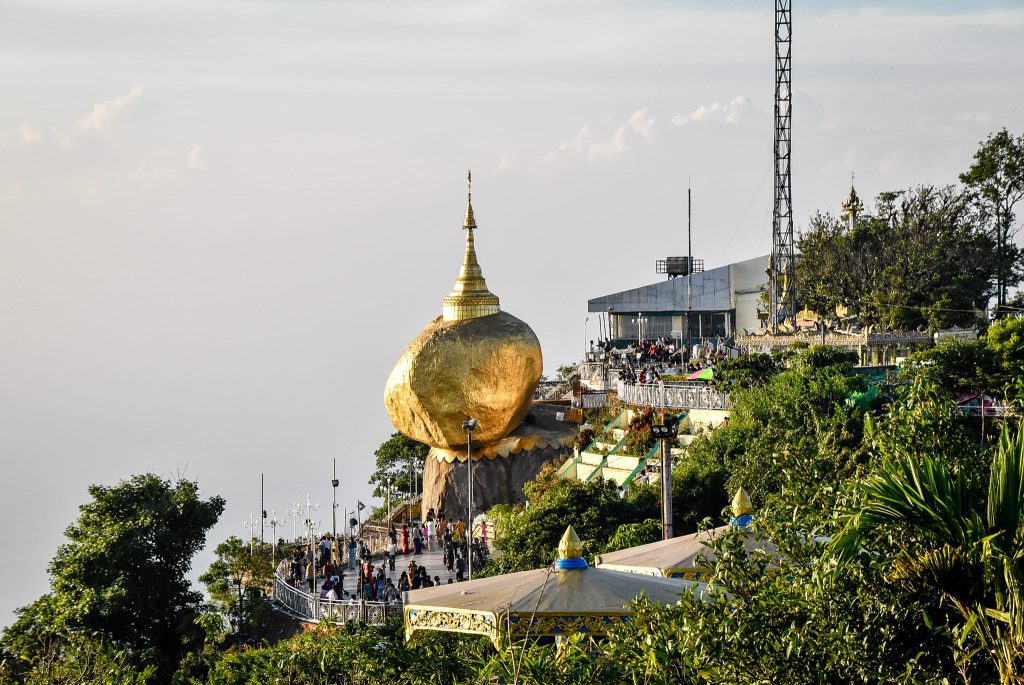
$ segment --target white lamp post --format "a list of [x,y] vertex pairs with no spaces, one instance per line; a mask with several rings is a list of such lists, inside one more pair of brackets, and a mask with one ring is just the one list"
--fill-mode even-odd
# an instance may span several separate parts
[[467,482],[467,524],[469,535],[467,566],[467,579],[472,581],[473,536],[473,468],[472,445],[472,434],[478,425],[478,419],[472,418],[464,421],[463,428],[467,437],[467,467],[468,471]]

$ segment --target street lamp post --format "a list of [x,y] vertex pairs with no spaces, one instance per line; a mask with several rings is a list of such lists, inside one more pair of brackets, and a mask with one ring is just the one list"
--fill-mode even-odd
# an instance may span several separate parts
[[661,479],[663,540],[673,538],[673,520],[671,487],[672,469],[670,447],[670,442],[673,437],[673,428],[665,425],[651,425],[651,435],[661,442]]
[[293,543],[298,541],[297,534],[297,518],[302,515],[301,509],[299,503],[293,503],[292,507],[285,512],[286,514],[291,516],[293,520],[293,532],[292,541]]
[[333,499],[332,506],[332,539],[337,540],[336,514],[336,510],[338,506],[337,501],[337,489],[339,485],[339,481],[337,477],[336,468],[336,458],[333,459],[333,477],[331,482],[332,484]]
[[390,525],[391,513],[391,479],[389,476],[386,480],[386,503],[387,519]]
[[255,519],[254,514],[250,512],[248,521],[242,524],[249,529],[250,533],[249,535],[250,539],[249,543],[250,549],[250,556],[253,557],[253,548],[255,536],[255,528],[260,527],[260,523]]
[[472,581],[473,555],[473,467],[472,444],[472,434],[478,425],[478,419],[472,418],[463,422],[463,428],[467,437],[467,525],[469,533],[469,539],[467,565],[467,579]]
[[643,325],[647,322],[647,318],[643,317],[642,313],[638,313],[637,318],[631,320],[637,326],[638,344],[642,341],[643,337]]
[[263,523],[264,527],[270,527],[272,530],[272,563],[276,564],[276,544],[278,538],[276,532],[277,527],[284,525],[284,521],[276,517],[276,510],[273,510],[271,518]]
[[319,503],[312,503],[310,495],[307,492],[307,500],[305,505],[297,504],[295,506],[297,514],[305,519],[305,524],[308,534],[308,539],[311,549],[313,544],[312,535],[313,522],[312,519],[312,512],[319,510]]
[[584,326],[584,359],[588,359],[586,355],[590,350],[587,345],[588,339],[588,327],[589,317],[586,316]]

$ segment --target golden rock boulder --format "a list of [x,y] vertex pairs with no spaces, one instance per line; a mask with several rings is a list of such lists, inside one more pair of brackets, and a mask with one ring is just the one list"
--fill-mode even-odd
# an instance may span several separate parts
[[434,447],[450,449],[466,446],[466,436],[462,429],[463,420],[472,417],[480,420],[473,442],[486,443],[503,438],[521,424],[528,412],[532,396],[543,369],[541,347],[535,333],[526,323],[506,312],[499,312],[455,321],[440,317],[426,327],[407,348],[390,374],[385,391],[386,409],[397,430],[409,437]]

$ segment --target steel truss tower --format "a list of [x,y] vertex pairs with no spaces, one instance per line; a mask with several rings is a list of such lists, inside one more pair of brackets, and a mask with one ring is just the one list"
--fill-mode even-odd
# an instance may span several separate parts
[[791,168],[791,110],[792,102],[791,79],[791,47],[792,29],[791,10],[792,0],[775,0],[775,97],[774,120],[774,191],[773,236],[770,281],[770,304],[769,319],[771,332],[777,333],[780,321],[795,315],[794,262],[794,243]]

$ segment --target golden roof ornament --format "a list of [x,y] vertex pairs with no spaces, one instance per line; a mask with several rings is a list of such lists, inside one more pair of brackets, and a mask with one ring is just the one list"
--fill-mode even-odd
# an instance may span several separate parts
[[460,321],[494,314],[500,311],[499,298],[488,290],[475,251],[474,231],[477,227],[471,201],[471,172],[467,170],[467,183],[468,193],[466,214],[463,227],[467,232],[464,260],[457,280],[451,291],[442,301],[442,313],[444,321]]
[[736,518],[743,516],[753,514],[754,510],[750,499],[744,488],[740,487],[736,493],[732,501],[731,508],[733,514]]
[[842,203],[843,214],[849,216],[849,229],[853,230],[858,214],[863,210],[864,206],[856,192],[854,185],[854,175],[851,171],[851,183],[850,194],[847,200]]
[[566,530],[561,539],[558,546],[559,559],[573,559],[582,557],[583,553],[583,547],[581,542],[573,527],[569,525]]

